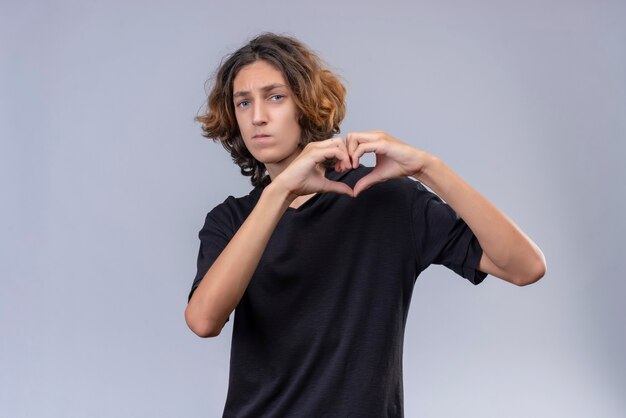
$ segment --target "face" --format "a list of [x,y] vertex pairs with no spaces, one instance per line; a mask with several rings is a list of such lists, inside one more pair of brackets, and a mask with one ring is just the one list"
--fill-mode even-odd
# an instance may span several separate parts
[[265,164],[272,178],[289,165],[301,151],[298,146],[301,135],[301,129],[297,120],[298,110],[293,99],[293,95],[281,72],[265,61],[260,60],[241,68],[233,81],[233,98],[236,118],[242,137],[247,148],[254,158]]

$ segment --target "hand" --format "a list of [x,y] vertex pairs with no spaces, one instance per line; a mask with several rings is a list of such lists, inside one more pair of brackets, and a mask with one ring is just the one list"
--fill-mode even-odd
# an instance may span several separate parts
[[296,159],[294,159],[284,171],[274,179],[274,183],[287,190],[292,200],[299,196],[319,192],[335,192],[353,196],[353,190],[344,183],[330,180],[325,177],[323,169],[319,166],[326,160],[336,158],[335,171],[340,172],[351,168],[350,161],[345,143],[341,137],[335,137],[326,140],[308,143]]
[[351,160],[351,168],[357,168],[359,164],[359,159],[365,152],[376,152],[376,164],[372,171],[357,182],[354,187],[353,192],[354,197],[375,184],[398,177],[413,176],[418,177],[423,170],[430,154],[409,145],[391,136],[383,131],[376,130],[365,132],[352,132],[347,134],[347,147]]

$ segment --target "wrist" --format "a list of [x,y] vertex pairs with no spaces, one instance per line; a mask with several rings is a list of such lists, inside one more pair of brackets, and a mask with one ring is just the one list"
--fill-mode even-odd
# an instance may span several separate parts
[[443,161],[437,157],[426,152],[422,158],[423,162],[421,169],[414,173],[411,177],[423,183],[427,184],[432,178],[433,173],[440,169]]
[[281,185],[278,181],[274,181],[267,185],[264,189],[262,193],[271,196],[271,200],[283,202],[287,207],[294,201],[297,196],[289,190]]

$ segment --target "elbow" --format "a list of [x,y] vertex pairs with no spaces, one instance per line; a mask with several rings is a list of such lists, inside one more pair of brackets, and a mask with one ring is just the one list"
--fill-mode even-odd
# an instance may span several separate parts
[[202,338],[206,338],[217,337],[221,332],[221,328],[217,327],[201,326],[191,327],[190,325],[190,328],[198,337]]
[[545,260],[542,253],[539,261],[537,261],[534,266],[529,272],[529,273],[518,279],[515,284],[519,286],[526,286],[534,283],[541,279],[545,275],[547,267]]
[[187,324],[191,331],[199,337],[204,338],[216,337],[221,333],[222,327],[217,325],[218,322],[211,321],[204,319],[199,318],[191,313],[188,305],[185,311],[185,320]]

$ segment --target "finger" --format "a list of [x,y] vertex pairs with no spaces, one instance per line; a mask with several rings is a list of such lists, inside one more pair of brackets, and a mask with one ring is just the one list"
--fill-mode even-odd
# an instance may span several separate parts
[[348,133],[347,136],[348,137],[360,138],[367,141],[368,140],[375,140],[380,139],[384,136],[384,132],[375,130],[374,131],[352,132]]
[[345,143],[342,137],[337,136],[335,137],[329,138],[325,140],[315,141],[313,141],[307,144],[310,147],[317,148],[338,147],[342,147],[342,145],[345,149]]
[[385,144],[381,141],[376,141],[374,142],[366,142],[360,143],[354,151],[350,155],[355,168],[358,167],[360,158],[367,152],[373,152],[377,154],[383,154],[385,149]]
[[374,141],[382,139],[382,131],[368,131],[366,132],[351,132],[346,135],[346,139],[348,146],[348,151],[354,151],[359,144],[359,143],[368,142]]
[[[347,151],[344,146],[339,145],[335,142],[334,146],[328,146],[327,144],[320,147],[311,148],[311,152],[314,160],[318,164],[331,159],[335,158],[341,162],[341,166],[347,168],[349,165],[349,157]],[[339,141],[342,143],[344,141]]]
[[354,155],[360,144],[367,143],[381,140],[381,131],[372,131],[368,132],[351,132],[346,135],[346,139],[348,147],[348,153],[350,157],[352,166],[353,168],[357,168],[359,164],[359,156]]
[[360,132],[351,132],[346,135],[347,148],[350,158],[351,168],[357,168],[359,164],[358,159],[354,159],[354,152],[357,148],[360,142],[365,142],[369,140],[368,135],[363,136],[364,133]]
[[352,133],[348,133],[346,136],[346,141],[348,154],[350,157],[350,164],[353,169],[354,167],[354,162],[352,158],[353,152],[356,148],[358,145],[358,140]]
[[352,159],[356,158],[358,160],[364,153],[369,152],[373,152],[379,154],[384,150],[384,144],[378,140],[374,142],[360,143],[357,147],[352,154]]
[[340,136],[336,136],[328,140],[324,141],[326,146],[331,147],[336,147],[340,149],[348,156],[344,159],[338,159],[335,163],[334,168],[336,172],[341,172],[351,167],[350,160],[345,141]]
[[336,136],[329,139],[326,146],[335,146],[341,149],[346,153],[347,157],[345,160],[343,158],[337,165],[336,163],[335,171],[339,172],[350,168],[351,166],[348,150],[345,141],[340,136]]

